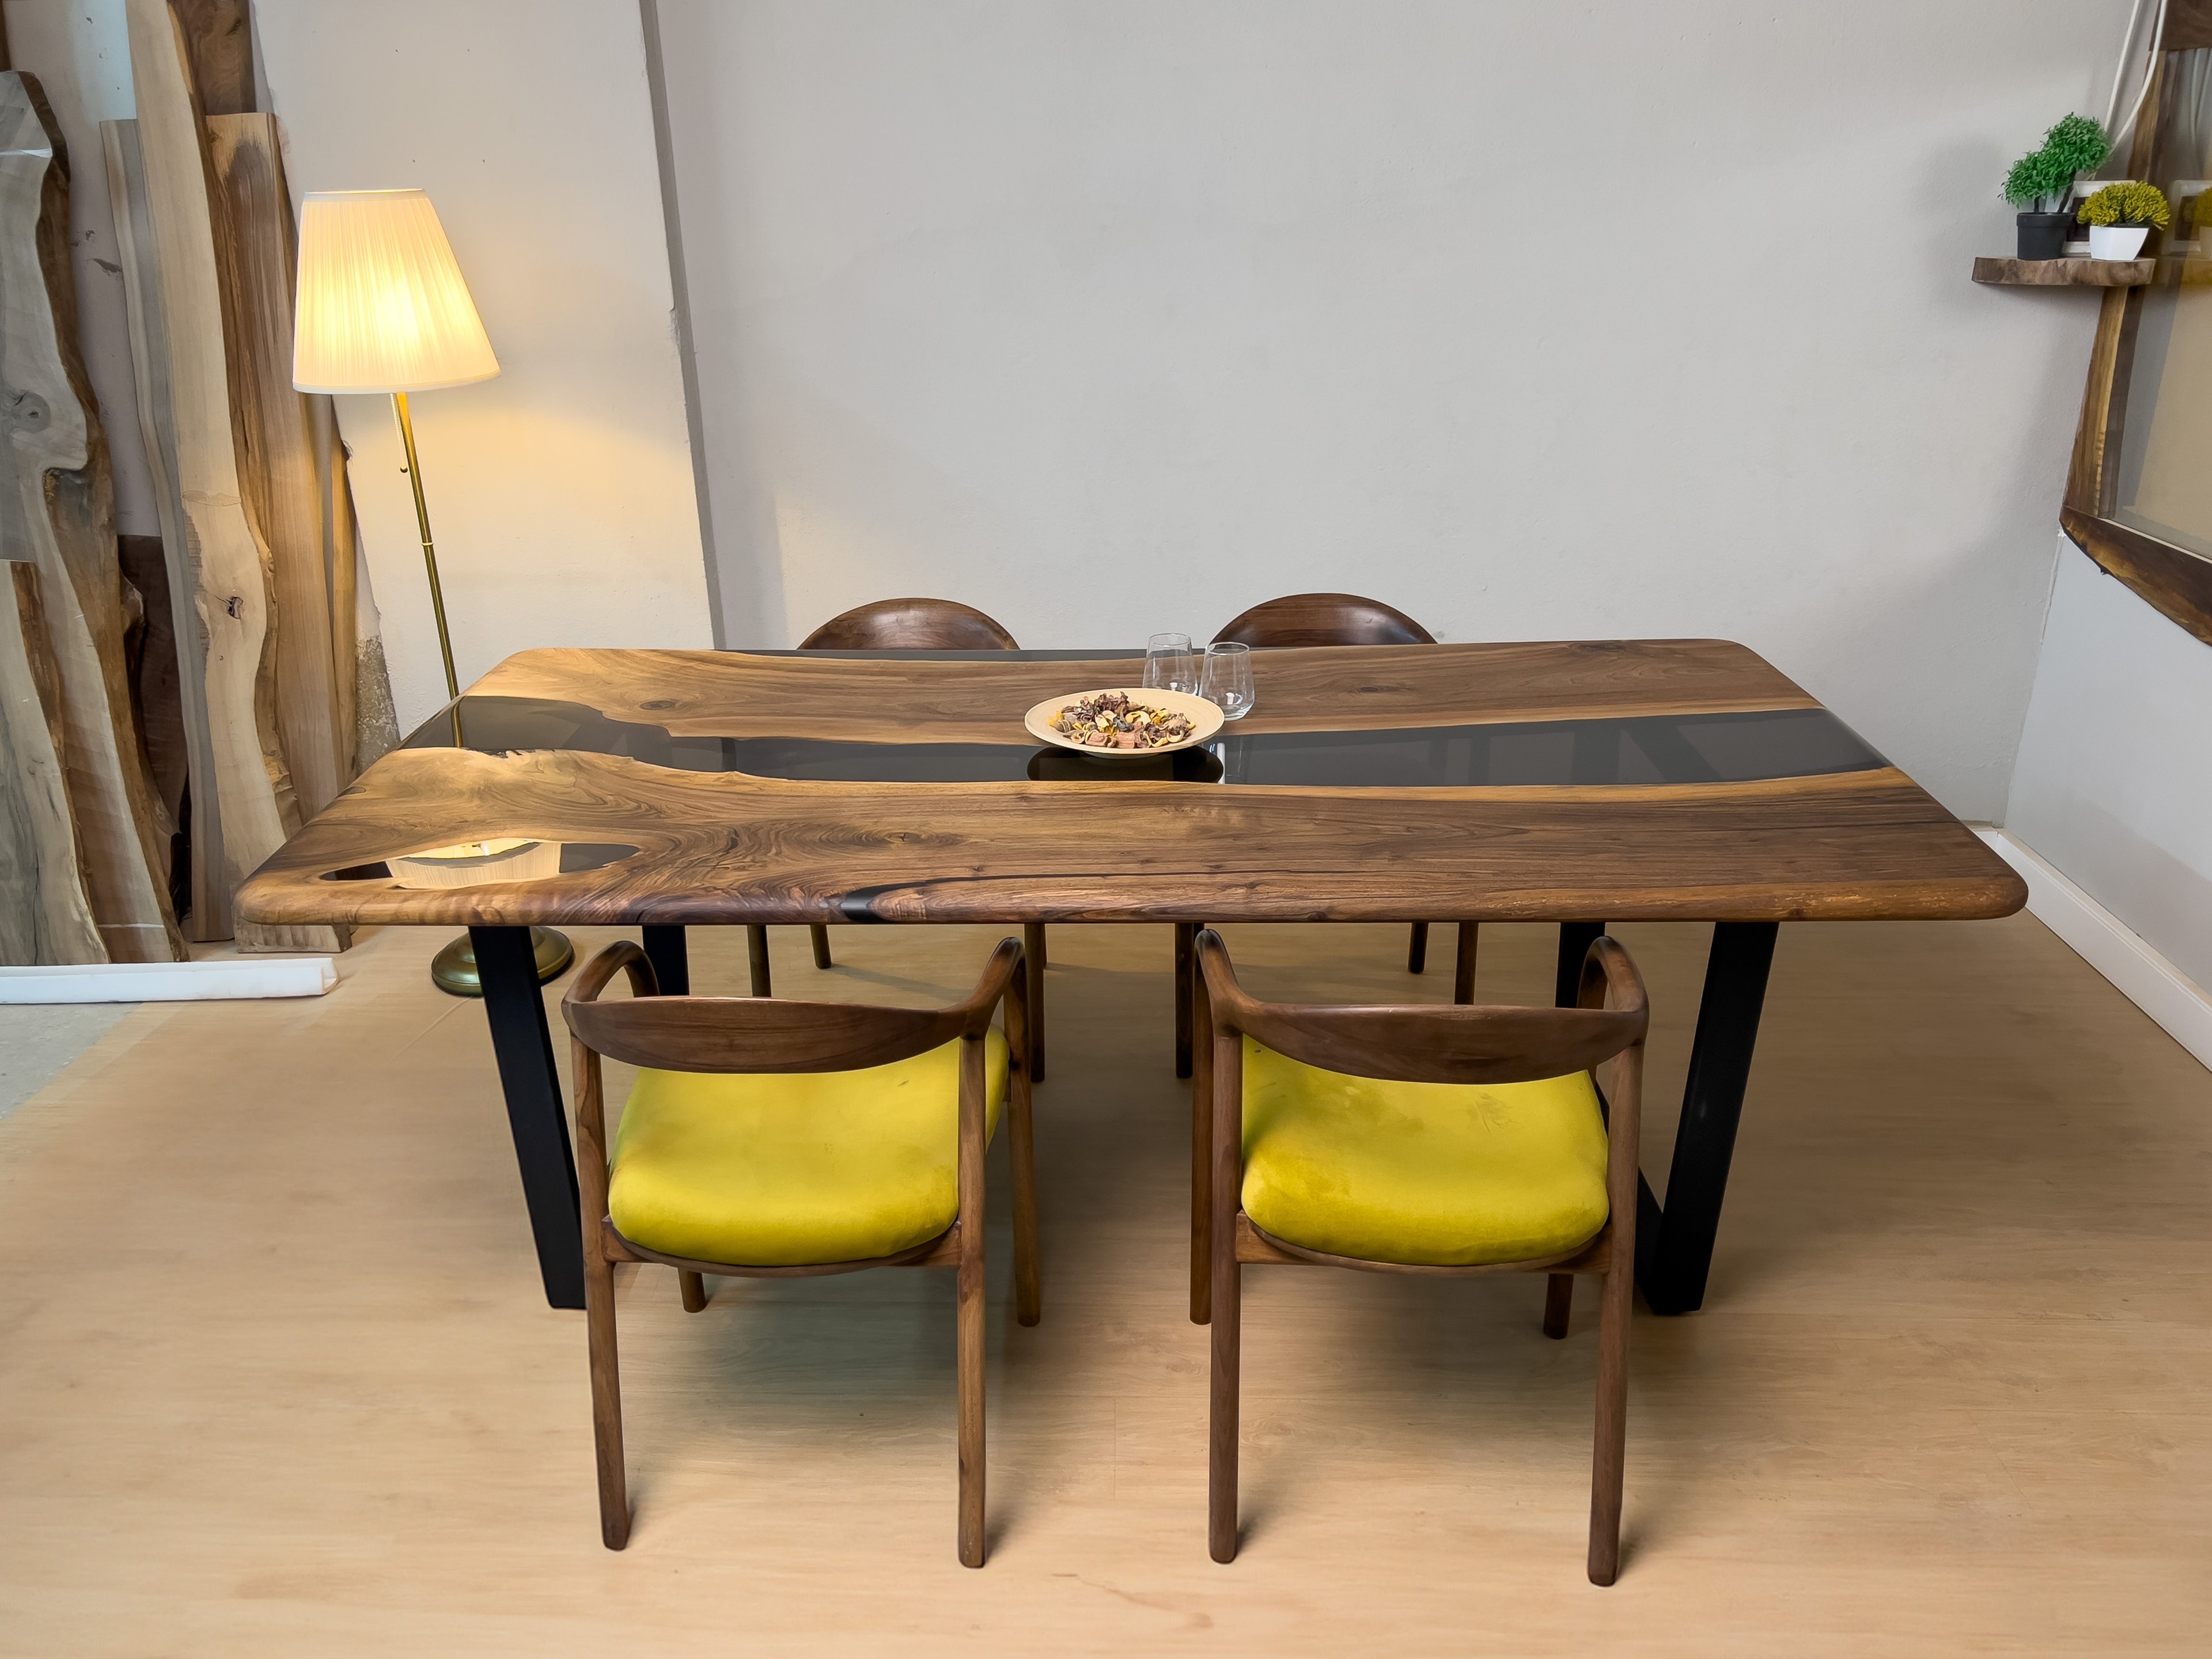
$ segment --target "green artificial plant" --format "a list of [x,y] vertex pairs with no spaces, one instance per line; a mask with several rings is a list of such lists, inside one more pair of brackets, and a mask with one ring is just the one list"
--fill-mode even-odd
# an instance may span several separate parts
[[2112,149],[2100,125],[2090,118],[2069,113],[2046,131],[2042,146],[2015,162],[2007,175],[2003,189],[2004,199],[2023,211],[2062,212],[2075,177],[2102,164]]
[[2166,197],[2153,185],[2132,181],[2121,181],[2102,186],[2084,201],[2076,216],[2078,222],[2099,226],[2151,227],[2164,229],[2170,222],[2170,210]]

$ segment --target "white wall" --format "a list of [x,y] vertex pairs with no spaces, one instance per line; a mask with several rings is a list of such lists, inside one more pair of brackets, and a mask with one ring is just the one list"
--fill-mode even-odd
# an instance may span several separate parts
[[[266,0],[254,9],[264,76],[287,134],[293,190],[422,186],[437,206],[504,368],[495,380],[411,399],[458,666],[464,685],[513,651],[541,645],[707,646],[710,631],[638,9],[629,0]],[[403,730],[444,698],[425,579],[387,399],[337,400]]]
[[2003,825],[2203,988],[2212,988],[2212,651],[2063,542],[2055,589]]
[[1448,638],[1729,635],[1763,650],[1963,813],[2001,811],[2051,572],[2049,541],[2096,311],[2087,297],[1974,288],[1971,256],[2010,249],[2002,173],[2059,113],[2102,100],[2124,0],[1876,0],[1856,7],[1614,0],[1574,7],[1315,0],[659,0],[724,615],[732,643],[785,643],[848,605],[899,592],[940,592],[983,605],[1028,643],[1130,641],[1169,625],[1206,634],[1252,600],[1297,588],[1352,587],[1402,605]]

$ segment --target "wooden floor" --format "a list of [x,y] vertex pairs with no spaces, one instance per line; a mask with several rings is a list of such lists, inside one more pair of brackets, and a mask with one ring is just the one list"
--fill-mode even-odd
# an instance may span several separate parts
[[[1636,1326],[1622,1580],[1598,1591],[1582,1575],[1595,1341],[1588,1285],[1565,1343],[1540,1336],[1540,1280],[1462,1281],[1251,1269],[1247,1296],[1244,1553],[1226,1568],[1205,1554],[1205,1334],[1184,1318],[1185,1103],[1171,1074],[1167,929],[1054,929],[1051,1076],[1038,1095],[1046,1319],[1025,1331],[1007,1317],[1004,1226],[993,1231],[990,1565],[956,1565],[951,1279],[918,1273],[719,1285],[704,1315],[683,1316],[672,1270],[629,1271],[621,1313],[635,1536],[624,1555],[598,1544],[581,1316],[549,1311],[540,1297],[479,1006],[442,998],[425,977],[438,933],[387,930],[343,959],[344,983],[323,1000],[141,1008],[0,1127],[0,1650],[25,1656],[1168,1653],[2203,1654],[2212,1641],[2212,1079],[2043,928],[2027,917],[1991,923],[1785,927],[1706,1311]],[[801,929],[775,930],[780,987],[789,994],[929,1001],[969,983],[996,930],[837,929],[838,969],[816,973]],[[1424,981],[1403,975],[1401,928],[1237,929],[1231,945],[1260,992],[1449,996],[1449,930]],[[1701,928],[1627,927],[1657,1007],[1649,1167],[1662,1178],[1703,950]],[[1486,929],[1484,996],[1536,1000],[1550,986],[1548,934]],[[742,936],[694,934],[699,988],[742,983]]]

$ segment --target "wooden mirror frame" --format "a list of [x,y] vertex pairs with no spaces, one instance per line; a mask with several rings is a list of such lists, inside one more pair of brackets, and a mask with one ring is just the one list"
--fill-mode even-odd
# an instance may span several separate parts
[[[2212,644],[2212,562],[2122,523],[2112,517],[2117,480],[2108,461],[2118,453],[2139,325],[2147,288],[2106,289],[2061,514],[2062,528],[2081,550],[2165,616],[2207,644]],[[2172,0],[2150,88],[2139,115],[2129,156],[2129,177],[2148,178],[2166,112],[2164,91],[2175,56],[2185,51],[2212,46],[2212,0]],[[2212,258],[2190,258],[2182,280],[2212,283]]]

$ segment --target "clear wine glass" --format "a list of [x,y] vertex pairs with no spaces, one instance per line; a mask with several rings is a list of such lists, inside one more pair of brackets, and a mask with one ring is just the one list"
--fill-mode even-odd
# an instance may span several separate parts
[[1255,699],[1249,647],[1241,642],[1217,642],[1208,647],[1204,660],[1203,677],[1200,694],[1222,708],[1225,720],[1232,721],[1241,718],[1251,709]]
[[1193,695],[1199,690],[1199,662],[1188,634],[1170,632],[1152,635],[1147,642],[1142,685],[1148,689],[1164,689]]

